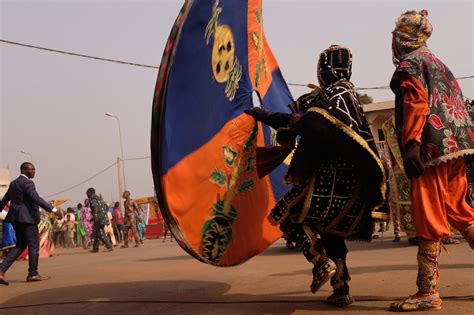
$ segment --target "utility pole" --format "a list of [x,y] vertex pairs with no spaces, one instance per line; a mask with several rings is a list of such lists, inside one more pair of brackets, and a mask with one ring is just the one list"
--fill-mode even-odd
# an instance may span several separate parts
[[118,200],[120,205],[120,209],[122,209],[123,208],[122,203],[123,188],[122,179],[122,167],[121,163],[123,163],[123,161],[119,158],[121,157],[117,157],[117,162],[118,180],[118,188],[119,196]]
[[111,117],[115,118],[118,124],[119,137],[121,154],[122,169],[123,187],[124,191],[126,188],[125,175],[124,164],[123,145],[120,120],[116,115],[110,112],[106,112],[105,115]]

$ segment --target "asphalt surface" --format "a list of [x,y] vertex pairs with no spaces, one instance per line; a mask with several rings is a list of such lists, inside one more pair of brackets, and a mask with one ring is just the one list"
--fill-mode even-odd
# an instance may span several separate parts
[[[386,314],[390,303],[401,299],[416,292],[415,280],[417,271],[416,260],[416,247],[409,246],[405,238],[399,243],[391,243],[392,234],[386,233],[382,238],[371,243],[349,242],[349,270],[352,278],[351,291],[356,301],[351,307],[341,309],[326,304],[324,299],[332,293],[328,283],[315,294],[310,294],[309,287],[312,279],[311,266],[305,259],[300,251],[286,249],[283,241],[279,241],[262,254],[239,266],[220,268],[200,263],[188,255],[174,242],[148,239],[141,248],[117,249],[107,253],[103,247],[100,253],[92,253],[78,248],[57,250],[57,256],[40,260],[40,274],[52,276],[48,282],[26,283],[27,262],[16,262],[6,275],[11,285],[0,287],[0,314],[210,314]],[[447,245],[448,253],[443,251],[440,261],[441,276],[440,291],[443,301],[443,309],[435,314],[474,314],[474,253],[464,241],[458,245]]]

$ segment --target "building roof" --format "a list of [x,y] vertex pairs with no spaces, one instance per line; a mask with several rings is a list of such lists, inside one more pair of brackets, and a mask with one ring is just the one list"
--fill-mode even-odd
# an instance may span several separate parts
[[396,108],[395,107],[394,101],[382,101],[384,102],[379,102],[368,104],[363,105],[364,112],[366,113],[370,112],[383,111],[388,110]]

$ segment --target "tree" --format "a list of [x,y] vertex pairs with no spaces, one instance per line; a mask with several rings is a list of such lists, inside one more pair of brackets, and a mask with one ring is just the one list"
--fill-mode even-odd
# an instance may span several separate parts
[[373,103],[373,98],[367,94],[364,93],[364,94],[357,93],[361,102],[361,104],[368,104]]

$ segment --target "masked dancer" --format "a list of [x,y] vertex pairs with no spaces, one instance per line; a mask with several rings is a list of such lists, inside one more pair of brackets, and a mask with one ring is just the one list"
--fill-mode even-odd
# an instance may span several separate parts
[[[351,81],[352,55],[350,48],[337,45],[332,45],[320,54],[317,71],[321,90],[301,96],[297,101],[290,105],[293,114],[275,113],[256,107],[245,112],[251,116],[277,130],[277,141],[284,146],[293,147],[296,135],[300,137],[285,179],[293,187],[275,206],[269,216],[270,222],[280,227],[288,238],[302,244],[303,252],[307,260],[314,264],[311,290],[314,294],[329,279],[334,291],[327,302],[340,307],[347,306],[354,302],[349,290],[350,278],[346,262],[347,250],[345,239],[370,241],[373,232],[372,211],[381,204],[383,197],[385,177],[382,164],[376,153],[376,149],[357,94]],[[259,155],[257,150],[257,166],[259,171],[269,168]]]

